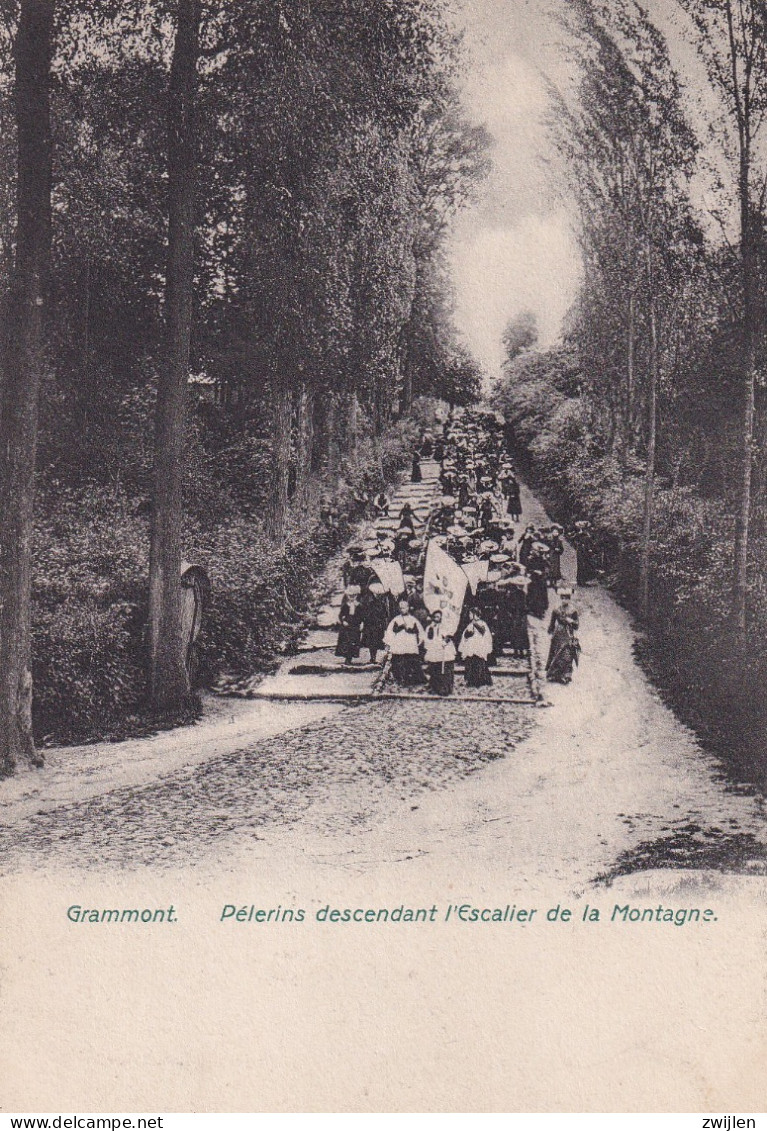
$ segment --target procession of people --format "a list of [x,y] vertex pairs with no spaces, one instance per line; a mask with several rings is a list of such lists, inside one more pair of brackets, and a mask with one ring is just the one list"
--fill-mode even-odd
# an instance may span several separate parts
[[570,683],[579,660],[578,615],[561,571],[566,535],[577,555],[577,585],[586,585],[598,575],[590,524],[579,520],[568,533],[558,524],[541,527],[530,522],[519,535],[516,528],[522,514],[521,488],[505,444],[502,416],[485,408],[469,410],[454,410],[439,430],[422,435],[412,459],[412,482],[422,482],[422,459],[432,458],[438,463],[440,493],[431,506],[418,511],[406,501],[395,520],[389,520],[390,502],[383,492],[371,501],[376,530],[366,541],[351,547],[343,573],[345,589],[338,620],[337,654],[350,666],[366,648],[374,665],[382,651],[394,682],[401,687],[426,687],[430,694],[446,698],[454,692],[457,659],[462,660],[465,685],[475,690],[492,686],[492,670],[503,654],[519,659],[530,657],[529,616],[543,621],[551,613],[548,625],[551,642],[545,673],[551,682]]

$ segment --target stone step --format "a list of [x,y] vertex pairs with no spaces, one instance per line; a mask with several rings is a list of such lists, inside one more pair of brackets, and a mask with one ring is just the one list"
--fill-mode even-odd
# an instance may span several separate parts
[[[302,663],[288,669],[286,674],[294,676],[325,675],[346,675],[350,673],[365,673],[378,672],[382,669],[379,664],[372,665],[368,663],[356,661],[351,665],[345,665],[342,659],[337,662],[321,663],[323,662]],[[529,669],[521,671],[491,668],[492,678],[527,678],[530,673]],[[457,663],[454,670],[457,675],[463,675],[465,671],[463,664]]]
[[380,702],[384,700],[406,700],[420,702],[431,702],[452,705],[459,703],[481,703],[499,705],[521,705],[535,707],[543,705],[532,697],[475,695],[436,696],[428,693],[386,692],[377,693],[372,691],[354,692],[313,691],[300,694],[296,692],[270,691],[256,689],[248,693],[247,698],[270,701],[293,702],[334,702],[351,703]]

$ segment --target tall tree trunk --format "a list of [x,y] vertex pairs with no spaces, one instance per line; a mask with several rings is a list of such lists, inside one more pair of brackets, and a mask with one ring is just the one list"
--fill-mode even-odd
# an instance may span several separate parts
[[356,461],[359,441],[359,404],[356,393],[352,392],[349,397],[348,406],[347,429],[348,455],[352,461]]
[[89,427],[89,417],[88,410],[93,401],[92,377],[90,364],[91,342],[91,265],[90,258],[86,257],[83,290],[83,338],[82,349],[79,418],[80,416],[81,440],[82,444],[87,446]]
[[659,380],[659,358],[657,312],[657,302],[654,292],[654,282],[651,261],[652,252],[648,247],[648,280],[650,296],[649,305],[650,335],[650,365],[647,412],[647,424],[648,430],[642,537],[640,551],[639,591],[640,615],[645,622],[648,618],[650,611],[651,546],[653,527],[656,461],[657,407]]
[[20,759],[41,766],[43,759],[35,750],[32,728],[31,620],[31,563],[39,402],[44,363],[44,315],[50,267],[51,230],[52,144],[50,114],[50,80],[55,0],[22,0],[15,44],[15,100],[18,154],[16,254],[9,299],[8,327],[0,401],[0,675],[0,774],[12,774]]
[[374,435],[378,438],[384,430],[382,404],[382,396],[380,386],[381,380],[378,372],[375,372],[373,377],[370,408]]
[[763,390],[756,388],[755,393],[754,444],[754,451],[753,476],[751,488],[752,508],[752,516],[751,521],[753,530],[754,522],[758,520],[760,532],[765,532],[765,509],[767,502],[765,495],[767,487],[767,416]]
[[744,356],[742,419],[741,441],[742,445],[739,506],[736,515],[733,573],[733,626],[736,645],[745,648],[747,633],[748,558],[750,528],[755,409],[755,381],[757,332],[756,319],[758,283],[750,201],[750,176],[748,148],[743,145],[741,155],[740,183],[741,245],[744,312],[743,327],[745,341]]
[[400,416],[408,416],[412,409],[413,399],[413,374],[411,362],[411,352],[409,346],[410,320],[403,327],[400,335],[399,350],[400,371],[402,383],[400,410]]
[[284,377],[275,377],[272,393],[272,437],[273,441],[272,462],[269,494],[266,511],[266,531],[269,537],[280,546],[284,544],[286,536],[289,494],[291,444],[292,404],[290,385]]
[[636,297],[632,289],[629,301],[627,320],[627,348],[625,402],[625,414],[623,424],[623,433],[621,439],[621,464],[625,468],[628,462],[628,457],[632,447],[633,431],[635,368],[636,309]]
[[180,575],[183,510],[183,459],[186,428],[194,272],[196,150],[196,104],[201,8],[201,0],[179,0],[175,44],[171,67],[168,100],[168,166],[169,222],[165,307],[166,343],[164,365],[159,377],[155,435],[154,486],[150,558],[150,698],[155,709],[176,709],[189,698],[189,682],[184,653]]
[[381,436],[388,426],[392,409],[392,390],[390,382],[390,375],[382,368],[375,373],[375,411],[374,428],[377,436]]
[[329,392],[327,404],[325,440],[326,446],[326,462],[328,474],[332,477],[337,475],[340,462],[340,456],[338,438],[338,415],[336,397]]
[[306,381],[301,384],[298,405],[297,433],[298,437],[296,459],[296,492],[300,501],[305,501],[307,497],[312,468],[312,461],[314,442],[314,391]]

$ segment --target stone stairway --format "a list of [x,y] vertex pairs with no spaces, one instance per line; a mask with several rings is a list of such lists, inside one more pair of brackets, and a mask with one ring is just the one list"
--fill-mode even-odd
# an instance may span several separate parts
[[[529,662],[504,656],[493,670],[494,684],[480,694],[464,686],[460,678],[456,680],[455,692],[450,701],[431,695],[424,689],[403,689],[392,683],[381,666],[359,661],[350,666],[335,656],[338,614],[343,598],[343,583],[339,574],[336,587],[326,602],[318,611],[315,622],[298,646],[294,655],[287,659],[275,675],[268,677],[249,693],[252,698],[272,700],[324,700],[350,702],[378,699],[412,699],[439,702],[457,701],[522,703],[533,705],[541,701],[536,674]],[[426,521],[434,500],[441,494],[439,464],[425,459],[421,465],[423,478],[421,483],[403,482],[392,494],[388,519],[368,520],[360,526],[351,544],[375,536],[376,530],[384,529],[394,534],[398,527],[403,504],[410,503],[414,513],[418,535]],[[456,672],[460,676],[462,664],[456,664]]]

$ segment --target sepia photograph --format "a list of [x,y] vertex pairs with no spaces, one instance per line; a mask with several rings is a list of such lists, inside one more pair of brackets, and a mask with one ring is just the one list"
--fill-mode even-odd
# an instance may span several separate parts
[[753,0],[0,0],[0,1113],[691,1113],[732,1120],[767,1110],[767,2]]

